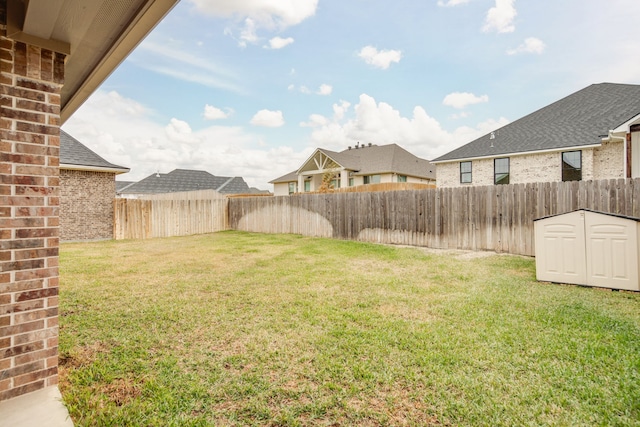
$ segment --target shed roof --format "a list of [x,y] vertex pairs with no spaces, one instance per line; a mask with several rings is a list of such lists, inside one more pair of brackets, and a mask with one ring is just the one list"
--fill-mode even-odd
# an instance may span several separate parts
[[600,145],[603,137],[608,135],[609,131],[640,115],[640,85],[604,83],[589,86],[481,137],[432,161],[439,162],[531,152],[587,146]]

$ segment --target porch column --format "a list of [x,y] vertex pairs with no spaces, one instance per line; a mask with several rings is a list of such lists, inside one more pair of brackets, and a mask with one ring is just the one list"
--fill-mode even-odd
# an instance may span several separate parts
[[65,55],[7,38],[6,27],[6,0],[0,0],[0,400],[5,400],[58,383],[58,304],[59,150],[60,96],[64,75]]

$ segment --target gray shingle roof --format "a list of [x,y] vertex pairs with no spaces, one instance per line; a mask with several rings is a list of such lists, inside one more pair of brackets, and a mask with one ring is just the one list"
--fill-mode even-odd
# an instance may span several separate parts
[[591,85],[513,122],[495,131],[493,140],[488,134],[433,160],[435,162],[483,157],[488,157],[506,154],[559,149],[600,144],[602,138],[615,128],[640,114],[640,85],[603,83]]
[[76,139],[64,131],[60,129],[60,161],[62,169],[66,165],[72,165],[76,166],[81,170],[83,166],[90,168],[102,168],[120,170],[124,173],[129,171],[129,168],[113,164],[107,161],[84,145]]
[[242,177],[227,177],[215,176],[205,171],[181,169],[176,169],[167,174],[153,174],[123,189],[120,194],[159,194],[176,192],[212,189],[224,194],[240,194],[249,193],[250,191],[248,186]]
[[116,180],[115,183],[116,187],[116,191],[117,193],[121,191],[130,185],[135,183],[135,181],[120,181]]
[[[352,171],[357,175],[369,175],[387,173],[394,173],[425,178],[435,179],[435,167],[429,161],[416,156],[396,144],[366,146],[362,145],[358,148],[353,148],[337,152],[320,148],[318,150],[346,169]],[[299,169],[269,182],[273,183],[296,181]]]

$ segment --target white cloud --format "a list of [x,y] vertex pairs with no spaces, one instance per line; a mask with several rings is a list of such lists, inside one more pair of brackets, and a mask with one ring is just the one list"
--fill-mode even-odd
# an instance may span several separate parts
[[[325,96],[331,94],[333,90],[332,86],[327,84],[322,84],[317,90],[314,94]],[[311,89],[304,85],[300,85],[297,89],[300,92],[304,94],[311,94],[313,93]],[[296,86],[293,84],[291,84],[286,88],[290,91],[296,91]]]
[[294,42],[294,39],[290,37],[286,38],[282,38],[277,36],[269,40],[269,45],[264,47],[271,49],[280,49]]
[[242,1],[234,0],[190,0],[191,3],[201,12],[216,16],[240,19],[251,18],[259,27],[271,29],[283,29],[290,26],[296,25],[315,14],[317,8],[318,0],[297,0],[293,1],[271,0],[246,0]]
[[486,16],[485,23],[482,29],[483,32],[490,32],[495,31],[499,33],[506,33],[513,32],[515,29],[513,22],[517,14],[517,12],[514,6],[515,0],[495,0],[495,6],[489,9]]
[[513,55],[521,53],[527,53],[542,54],[546,47],[545,43],[539,39],[534,37],[530,37],[525,39],[523,43],[514,49],[507,50],[507,55]]
[[226,28],[224,33],[231,36],[235,33],[240,32],[239,45],[245,48],[248,43],[253,44],[257,43],[260,39],[257,35],[257,30],[262,29],[269,31],[283,30],[287,28],[298,24],[315,14],[317,8],[318,0],[299,0],[293,1],[271,0],[246,0],[242,1],[234,0],[189,0],[198,11],[209,15],[234,19],[236,23],[243,22],[240,28]]
[[149,40],[145,40],[139,47],[131,59],[137,66],[184,81],[195,83],[208,87],[227,90],[238,93],[244,93],[244,89],[237,83],[239,74],[233,70],[222,67],[217,62],[201,55],[191,53],[184,49],[174,47],[166,43],[160,43]]
[[319,114],[311,114],[309,117],[309,121],[307,122],[302,122],[301,121],[300,126],[305,127],[315,127],[327,125],[330,121],[325,117]]
[[468,3],[470,1],[468,0],[449,0],[447,1],[439,0],[437,4],[441,7],[450,7]]
[[399,50],[379,50],[375,47],[371,46],[367,46],[362,48],[358,55],[361,58],[368,64],[381,69],[388,69],[392,62],[398,63],[402,57],[402,52]]
[[320,95],[329,95],[331,94],[333,89],[331,85],[326,84],[322,84],[316,93]]
[[432,159],[508,123],[507,119],[491,120],[477,124],[474,128],[466,126],[459,127],[452,132],[447,131],[420,106],[416,106],[411,117],[404,117],[389,104],[382,102],[377,103],[374,98],[363,93],[354,109],[355,116],[347,119],[346,114],[349,109],[349,103],[344,101],[339,105],[333,105],[334,115],[332,119],[317,115],[311,116],[309,122],[302,125],[312,127],[311,141],[314,147],[322,147],[339,151],[358,142],[379,144],[396,143],[420,157]]
[[454,92],[454,93],[447,94],[443,100],[443,105],[450,106],[454,108],[461,109],[465,108],[470,105],[488,102],[489,99],[487,95],[477,96],[471,93],[465,92]]
[[195,132],[186,121],[175,118],[164,124],[153,122],[154,112],[133,100],[125,98],[116,92],[97,90],[62,127],[81,142],[112,163],[131,168],[131,172],[117,177],[121,180],[139,180],[156,172],[167,173],[177,168],[204,170],[219,176],[242,176],[249,185],[264,189],[273,189],[267,182],[289,171],[304,161],[311,153],[306,149],[299,152],[289,147],[264,148],[262,137],[248,132],[237,126],[211,126]]
[[253,117],[250,122],[253,126],[274,127],[280,127],[284,125],[284,121],[282,111],[275,111],[264,109],[257,112]]
[[227,107],[226,112],[216,107],[206,104],[203,115],[206,120],[212,120],[225,119],[229,117],[233,112],[233,110],[228,108]]

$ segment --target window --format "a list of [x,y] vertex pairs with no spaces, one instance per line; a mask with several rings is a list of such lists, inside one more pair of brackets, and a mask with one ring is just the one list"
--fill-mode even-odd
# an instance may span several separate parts
[[405,175],[397,175],[397,182],[407,182],[407,176]]
[[372,175],[368,176],[364,176],[364,184],[369,184],[380,183],[380,175]]
[[306,192],[310,192],[311,190],[311,181],[309,180],[305,180],[304,183],[304,191]]
[[289,194],[292,194],[296,192],[297,190],[297,183],[295,182],[289,182]]
[[463,161],[465,162],[460,162],[460,182],[463,183],[471,183],[472,181],[472,162],[470,161]]
[[581,156],[581,151],[573,151],[569,152],[562,152],[562,181],[577,181],[582,179]]
[[354,186],[354,178],[352,177],[349,178],[349,184],[347,185],[351,186]]
[[509,158],[498,158],[494,160],[494,182],[496,185],[503,184],[509,184]]
[[338,178],[331,180],[330,184],[331,186],[331,188],[336,189],[340,188],[340,179],[336,179]]

